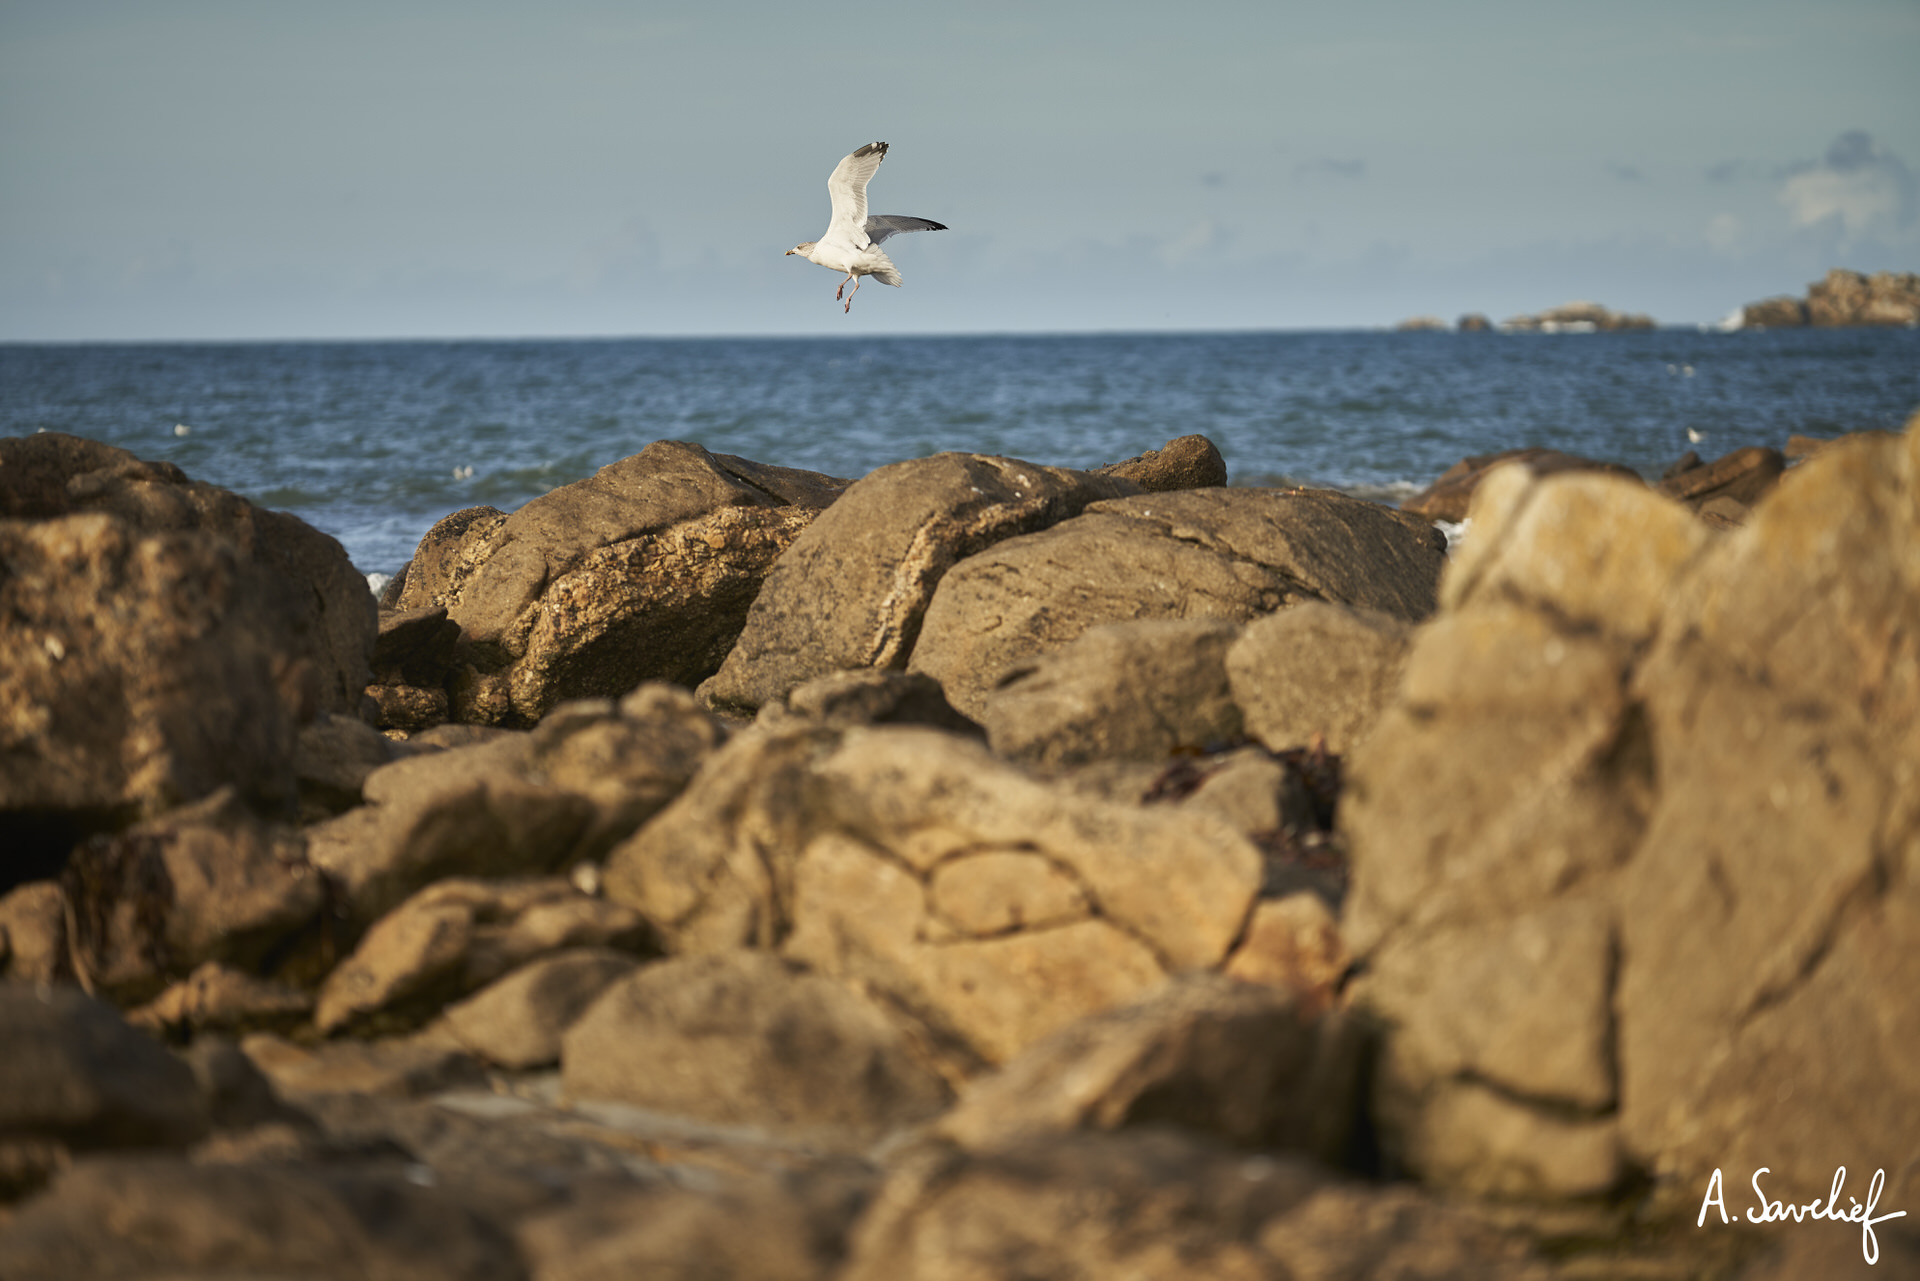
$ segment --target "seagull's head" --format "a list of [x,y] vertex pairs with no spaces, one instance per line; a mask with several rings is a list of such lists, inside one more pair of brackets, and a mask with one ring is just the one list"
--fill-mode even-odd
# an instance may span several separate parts
[[797,254],[804,257],[809,256],[811,251],[815,248],[817,242],[803,242],[788,250],[784,256],[791,256]]

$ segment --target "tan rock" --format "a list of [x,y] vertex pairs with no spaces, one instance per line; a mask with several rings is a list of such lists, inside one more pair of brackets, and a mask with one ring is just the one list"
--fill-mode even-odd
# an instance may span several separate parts
[[1129,481],[979,455],[948,453],[884,466],[861,480],[796,542],[769,575],[732,653],[700,693],[709,703],[744,715],[812,679],[838,670],[903,667],[915,646],[927,606],[943,576],[957,562],[1007,538],[1045,528],[1079,513],[1090,502],[1137,491]]
[[603,948],[571,948],[536,959],[444,1010],[445,1029],[473,1054],[491,1064],[510,1069],[527,1069],[559,1062],[563,1034],[608,986],[632,972],[640,962],[634,955]]
[[1427,489],[1401,503],[1401,509],[1430,519],[1457,522],[1466,518],[1475,489],[1499,465],[1510,462],[1523,464],[1537,477],[1568,471],[1595,471],[1619,476],[1623,479],[1638,479],[1637,474],[1623,466],[1536,447],[1530,447],[1465,458],[1448,469]]
[[127,1014],[131,1024],[161,1034],[204,1031],[234,1033],[261,1030],[287,1030],[307,1019],[315,1003],[310,992],[266,980],[208,961],[144,1006]]
[[964,936],[988,937],[1024,928],[1042,929],[1085,918],[1091,913],[1087,895],[1076,878],[1039,856],[1016,850],[987,850],[949,860],[936,867],[929,882],[929,901],[932,914]]
[[1228,481],[1227,467],[1216,446],[1206,436],[1194,434],[1170,440],[1160,449],[1095,469],[1094,474],[1128,480],[1147,493],[1224,486]]
[[1302,1008],[1316,1013],[1331,1008],[1351,962],[1335,918],[1319,895],[1303,892],[1257,903],[1245,936],[1222,967],[1227,977],[1294,993]]
[[44,983],[74,979],[68,951],[65,899],[56,881],[33,881],[19,886],[0,899],[0,976],[17,982]]
[[807,1129],[835,1127],[869,1135],[929,1117],[946,1106],[947,1092],[939,1077],[915,1059],[910,1039],[881,1008],[831,979],[762,951],[741,951],[667,960],[645,968],[609,988],[564,1035],[562,1057],[564,1085],[571,1099],[617,1102],[728,1123]]
[[1273,751],[1306,746],[1317,738],[1334,754],[1347,754],[1369,732],[1397,681],[1409,644],[1409,624],[1390,615],[1309,601],[1247,624],[1226,654],[1225,667],[1233,699],[1241,711],[1248,734]]
[[372,927],[355,950],[328,977],[318,996],[314,1024],[328,1034],[351,1028],[395,1029],[418,1026],[445,1004],[474,991],[531,959],[570,948],[612,946],[639,953],[647,950],[652,937],[643,920],[628,907],[583,895],[561,877],[519,881],[444,880],[421,891]]
[[344,1040],[303,1047],[270,1032],[255,1032],[242,1039],[240,1048],[277,1091],[296,1100],[312,1095],[362,1095],[389,1098],[414,1098],[449,1090],[486,1088],[486,1074],[483,1065],[445,1032],[433,1031],[415,1036],[368,1041]]
[[1102,623],[1154,619],[1246,621],[1303,600],[1324,600],[1378,610],[1413,620],[1431,611],[1445,540],[1424,521],[1333,492],[1221,488],[1108,500],[1044,532],[1008,540],[963,561],[944,578],[930,605],[908,669],[934,675],[959,710],[978,717],[992,688],[1012,669]]

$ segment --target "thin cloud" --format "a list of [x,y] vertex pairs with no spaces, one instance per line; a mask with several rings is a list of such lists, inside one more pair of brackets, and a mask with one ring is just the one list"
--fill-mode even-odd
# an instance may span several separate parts
[[1838,136],[1820,161],[1803,163],[1786,169],[1777,197],[1797,228],[1808,228],[1835,220],[1849,242],[1870,234],[1897,232],[1915,223],[1916,187],[1914,176],[1901,158],[1885,148],[1864,130],[1851,130]]

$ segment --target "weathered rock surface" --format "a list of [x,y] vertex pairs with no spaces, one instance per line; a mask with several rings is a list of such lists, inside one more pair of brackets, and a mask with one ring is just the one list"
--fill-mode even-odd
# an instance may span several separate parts
[[0,1232],[0,1273],[19,1281],[57,1281],[77,1277],[359,1277],[374,1281],[518,1281],[525,1276],[509,1238],[491,1216],[443,1187],[420,1186],[393,1162],[383,1169],[310,1166],[194,1164],[161,1158],[117,1156],[80,1163],[58,1181],[51,1194],[21,1208]]
[[903,1124],[925,1120],[943,1109],[949,1097],[942,1079],[918,1059],[901,1023],[845,985],[763,951],[738,951],[670,960],[649,966],[607,990],[564,1035],[562,1060],[565,1088],[573,1099],[612,1101],[722,1122],[789,1128],[837,1127],[870,1136]]
[[413,1098],[458,1089],[484,1089],[487,1083],[484,1065],[452,1037],[437,1029],[415,1035],[370,1041],[340,1040],[305,1047],[270,1032],[254,1032],[241,1039],[240,1049],[278,1092],[303,1105],[312,1105],[314,1096],[358,1096],[362,1098]]
[[1544,1279],[1553,1273],[1525,1244],[1410,1190],[1383,1191],[1335,1182],[1302,1161],[1229,1153],[1172,1130],[1142,1129],[1031,1138],[985,1153],[927,1152],[900,1164],[855,1230],[846,1281],[931,1281],[1016,1273],[1036,1277],[1127,1277],[1150,1281],[1203,1277],[1232,1281],[1298,1276],[1357,1281],[1368,1277]]
[[697,445],[661,440],[589,478],[538,497],[507,517],[471,509],[437,525],[410,567],[398,604],[404,612],[442,607],[462,631],[450,711],[460,720],[529,726],[565,699],[618,696],[646,679],[693,685],[714,671],[734,641],[770,566],[819,512],[837,499],[845,481],[708,452]]
[[1081,515],[1043,532],[1005,541],[960,563],[940,582],[908,668],[938,678],[955,706],[969,715],[981,716],[987,695],[1010,669],[1040,653],[1060,647],[1100,623],[1150,619],[1214,619],[1241,623],[1301,601],[1317,600],[1375,609],[1414,621],[1430,612],[1444,549],[1444,538],[1423,520],[1333,492],[1223,488],[1141,496],[1094,503]]
[[307,861],[298,831],[260,821],[228,787],[198,802],[110,836],[96,836],[75,849],[61,880],[66,903],[71,907],[72,958],[93,987],[122,1001],[137,1002],[154,996],[172,978],[183,977],[204,962],[217,962],[250,972],[299,962],[289,943],[319,917],[328,893],[316,869]]
[[924,613],[943,577],[955,563],[1009,537],[1039,531],[1077,514],[1091,502],[1136,492],[1133,482],[1002,458],[950,452],[882,467],[859,481],[799,539],[769,575],[734,648],[716,675],[701,687],[701,697],[716,707],[748,714],[813,678],[841,670],[904,667],[920,632]]
[[1442,585],[1443,612],[1419,634],[1394,702],[1355,759],[1344,811],[1355,875],[1345,932],[1367,966],[1354,995],[1391,1024],[1378,1101],[1389,1144],[1424,1178],[1501,1196],[1582,1196],[1606,1191],[1635,1169],[1651,1174],[1671,1213],[1693,1215],[1710,1170],[1770,1168],[1784,1198],[1824,1196],[1834,1168],[1888,1170],[1890,1205],[1920,1196],[1920,1078],[1912,1071],[1914,952],[1892,943],[1920,926],[1913,867],[1920,821],[1920,431],[1831,449],[1787,475],[1740,529],[1714,536],[1667,499],[1605,478],[1494,475],[1474,502],[1474,533]]
[[[355,920],[364,927],[425,885],[448,875],[521,876],[557,871],[579,860],[596,858],[646,820],[682,788],[723,736],[720,728],[682,689],[648,683],[617,702],[584,699],[560,708],[533,733],[492,732],[478,741],[408,756],[370,773],[361,787],[368,804],[307,829],[309,857],[339,882]],[[408,746],[435,746],[444,728],[410,740]]]
[[995,753],[1048,769],[1098,760],[1162,760],[1177,748],[1192,748],[1240,737],[1243,717],[1230,692],[1224,658],[1241,631],[1236,622],[1218,619],[1159,619],[1097,626],[1067,644],[1008,669],[985,699],[984,721]]
[[497,881],[454,878],[436,882],[373,925],[352,955],[330,973],[319,995],[313,1023],[324,1034],[351,1028],[393,1030],[417,1026],[438,1009],[539,956],[577,947],[614,947],[641,955],[651,950],[651,933],[643,919],[628,907],[584,895],[561,878]]
[[191,1069],[146,1036],[128,1026],[112,1008],[72,988],[0,983],[0,1079],[0,1139],[41,1138],[79,1149],[160,1146],[183,1147],[204,1135],[209,1123],[207,1108]]
[[366,778],[373,770],[392,761],[399,754],[394,743],[358,717],[324,714],[298,732],[293,765],[299,791],[301,821],[313,822],[357,806],[363,801],[362,788]]
[[130,1023],[161,1035],[205,1033],[236,1034],[266,1029],[287,1030],[305,1021],[313,1010],[314,998],[309,991],[268,980],[211,961],[204,963],[144,1006],[127,1014]]
[[1273,751],[1308,745],[1318,735],[1329,752],[1347,754],[1371,729],[1397,681],[1411,640],[1409,623],[1392,615],[1309,601],[1246,625],[1224,657],[1232,697],[1242,714],[1246,733]]
[[1658,488],[1663,493],[1686,503],[1700,512],[1709,502],[1728,498],[1749,507],[1771,490],[1785,470],[1785,459],[1781,451],[1767,447],[1751,446],[1731,452],[1711,462],[1676,471],[1663,479]]
[[1424,491],[1404,501],[1400,509],[1435,520],[1460,521],[1466,517],[1475,487],[1496,467],[1505,462],[1522,462],[1538,477],[1570,471],[1595,471],[1639,480],[1637,474],[1624,466],[1537,447],[1530,447],[1465,458],[1451,467]]
[[1216,446],[1206,436],[1195,434],[1169,440],[1160,450],[1150,450],[1141,455],[1095,469],[1094,474],[1130,481],[1146,492],[1162,492],[1223,486],[1228,483],[1227,467]]
[[924,725],[978,738],[985,738],[985,729],[953,708],[937,681],[923,674],[888,670],[865,669],[832,673],[802,683],[780,699],[763,705],[755,720],[764,726],[777,726],[785,722],[808,721],[832,729],[871,725]]
[[719,753],[679,800],[608,857],[606,892],[646,913],[676,952],[707,952],[745,945],[780,948],[830,974],[864,982],[893,998],[983,1061],[998,1062],[1077,1016],[1143,995],[1173,970],[1217,964],[1240,931],[1260,881],[1260,853],[1213,815],[1116,804],[1036,781],[960,737],[910,726],[833,731],[804,727],[743,733]]
[[999,1071],[968,1084],[958,1104],[935,1125],[935,1133],[976,1150],[1003,1147],[1025,1136],[1146,1124],[1172,1124],[1243,1147],[1302,1150],[1330,1161],[1344,1154],[1357,1106],[1355,1060],[1359,1044],[1334,1020],[1320,1026],[1291,993],[1201,973],[1178,978],[1138,1003],[1088,1016],[1039,1041]]
[[534,960],[444,1010],[445,1030],[477,1057],[504,1068],[525,1069],[558,1063],[562,1035],[609,985],[632,972],[641,961],[635,954],[604,948],[569,948]]

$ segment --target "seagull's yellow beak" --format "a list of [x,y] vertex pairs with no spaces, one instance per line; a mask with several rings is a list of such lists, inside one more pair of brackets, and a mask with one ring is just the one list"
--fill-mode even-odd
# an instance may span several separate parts
[[797,250],[792,249],[788,249],[783,256],[792,256]]

